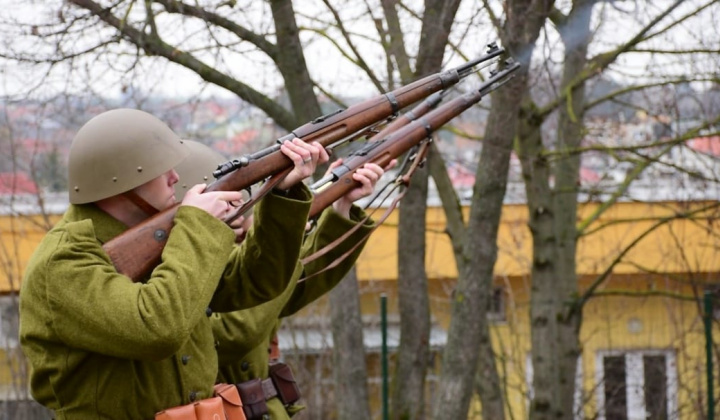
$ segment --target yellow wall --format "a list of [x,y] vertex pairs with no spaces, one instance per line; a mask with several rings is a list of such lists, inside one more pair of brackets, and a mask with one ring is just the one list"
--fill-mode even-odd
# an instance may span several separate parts
[[49,228],[59,220],[59,216],[54,215],[46,218],[39,216],[0,216],[0,293],[18,290],[23,270],[33,251]]
[[[627,262],[616,266],[615,273],[638,273],[641,267],[655,271],[672,273],[720,271],[720,241],[713,236],[715,227],[708,220],[679,219],[663,226],[644,238],[626,257]],[[659,221],[678,212],[687,211],[686,206],[675,203],[619,203],[607,210],[599,220],[591,226],[592,232],[580,240],[577,260],[579,274],[600,273],[616,255],[644,232]],[[532,252],[532,241],[527,225],[528,215],[525,205],[505,205],[503,210],[498,239],[498,260],[494,269],[497,276],[520,276],[529,274]],[[358,263],[358,276],[363,280],[394,280],[397,276],[397,211],[395,211],[382,226],[373,233]],[[448,236],[444,233],[445,217],[442,208],[429,208],[427,215],[427,252],[426,267],[429,278],[456,278],[457,273]],[[581,206],[578,221],[588,216],[597,208],[597,204]],[[691,208],[699,208],[709,204],[692,202]],[[469,211],[465,208],[465,217]]]
[[[663,226],[644,238],[626,257],[626,262],[615,267],[614,273],[638,273],[642,268],[664,273],[720,272],[720,240],[714,237],[715,227],[707,220],[680,219]],[[620,203],[610,208],[591,228],[596,229],[602,224],[609,224],[605,228],[595,231],[580,240],[577,259],[579,274],[599,273],[625,247],[660,219],[686,209],[675,203]],[[2,269],[0,276],[0,292],[12,290],[18,286],[18,277],[32,252],[49,225],[58,220],[59,216],[53,216],[46,220],[40,217],[18,217],[0,216],[0,262]],[[499,254],[495,269],[496,276],[523,276],[529,274],[532,242],[527,226],[527,208],[523,205],[506,205],[503,210],[498,239]],[[397,274],[397,217],[398,211],[394,211],[385,223],[374,232],[357,264],[359,279],[367,281],[395,280]],[[444,232],[445,218],[442,208],[428,208],[427,221],[427,252],[426,267],[429,278],[456,278],[457,272],[448,237]],[[598,205],[593,204],[580,207],[580,219],[593,211]],[[692,203],[693,207],[701,207],[704,203]]]

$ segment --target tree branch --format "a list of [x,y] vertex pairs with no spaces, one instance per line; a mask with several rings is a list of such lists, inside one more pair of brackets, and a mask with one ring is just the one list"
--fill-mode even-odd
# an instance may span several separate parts
[[277,46],[268,41],[264,36],[259,35],[252,31],[224,17],[200,7],[191,5],[178,0],[154,0],[154,2],[161,4],[168,12],[197,18],[227,30],[242,39],[249,42],[254,45],[275,61],[279,52]]
[[231,91],[244,100],[256,106],[264,111],[280,125],[291,130],[295,125],[295,118],[291,113],[266,96],[247,85],[207,65],[190,54],[166,43],[159,39],[149,42],[143,33],[128,25],[112,14],[110,9],[105,9],[95,2],[90,0],[67,0],[71,3],[85,9],[109,25],[117,29],[124,38],[150,55],[160,56],[189,69],[199,75],[202,79]]
[[355,62],[360,68],[364,70],[370,80],[380,92],[384,92],[384,88],[379,80],[373,71],[363,58],[359,51],[358,51],[343,24],[338,13],[328,0],[322,0],[323,2],[330,11],[335,19],[337,27],[340,31],[351,50],[356,58]]

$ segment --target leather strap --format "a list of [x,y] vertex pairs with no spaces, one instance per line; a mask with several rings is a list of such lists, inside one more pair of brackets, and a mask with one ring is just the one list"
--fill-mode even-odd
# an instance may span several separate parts
[[159,213],[158,209],[157,209],[151,205],[145,200],[133,191],[131,190],[121,194],[126,198],[134,204],[139,208],[149,217]]
[[[371,230],[349,250],[319,271],[306,275],[297,281],[298,284],[318,275],[335,267],[348,257],[385,221],[406,193],[412,176],[417,169],[424,160],[429,150],[429,141],[425,141],[419,146],[415,155],[411,161],[409,169],[395,179],[394,186],[388,194],[386,198],[397,188],[403,186],[401,190]],[[311,262],[328,253],[340,243],[344,241],[371,217],[374,212],[373,211],[344,234],[329,244],[312,254],[300,260],[302,265],[306,265]]]
[[261,381],[261,382],[264,395],[265,396],[265,400],[269,400],[278,396],[278,393],[273,382],[271,378],[267,378]]

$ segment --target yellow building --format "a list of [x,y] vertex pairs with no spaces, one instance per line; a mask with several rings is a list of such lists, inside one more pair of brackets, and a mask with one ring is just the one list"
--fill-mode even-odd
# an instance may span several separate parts
[[[578,418],[616,418],[614,409],[625,410],[626,418],[635,418],[644,414],[665,413],[667,418],[695,419],[705,410],[705,357],[701,298],[706,286],[716,284],[720,266],[720,234],[716,227],[718,211],[714,203],[662,203],[623,203],[614,205],[595,222],[580,241],[577,256],[580,292],[588,288],[627,247],[634,244],[597,289],[597,295],[585,306],[581,334],[582,358],[578,363]],[[498,239],[499,253],[495,268],[497,292],[497,312],[492,314],[494,346],[504,363],[499,369],[505,381],[512,419],[527,418],[527,403],[532,391],[528,321],[532,240],[527,225],[527,211],[524,205],[505,205]],[[357,265],[357,272],[361,283],[363,312],[376,328],[380,293],[387,294],[390,315],[396,312],[397,240],[397,210],[371,237]],[[0,325],[6,326],[9,315],[24,265],[45,231],[57,218],[6,216],[0,216],[1,267],[0,284],[6,310],[0,313]],[[427,269],[433,314],[439,339],[436,343],[435,366],[439,364],[442,348],[442,333],[449,323],[449,298],[457,272],[449,240],[444,232],[445,222],[442,208],[430,208],[427,215]],[[24,370],[17,365],[17,341],[11,329],[4,329],[0,338],[0,359],[15,361],[0,368],[0,398],[23,398],[16,390]],[[317,362],[315,369],[324,371],[319,362],[331,346],[325,345],[304,353],[304,368]],[[379,391],[377,352],[370,353],[369,360],[371,391],[375,397]],[[312,318],[308,315],[324,312],[322,300],[289,323],[293,326]],[[310,407],[321,403],[322,398],[311,390],[306,396]],[[585,205],[580,208],[579,221],[590,214],[598,205]],[[301,377],[318,377],[318,372],[298,372]],[[480,412],[475,403],[472,411]]]

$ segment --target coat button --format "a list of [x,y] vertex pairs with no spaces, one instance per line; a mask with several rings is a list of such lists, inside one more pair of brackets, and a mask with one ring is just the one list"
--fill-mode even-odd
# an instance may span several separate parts
[[190,392],[189,397],[190,402],[194,402],[195,401],[197,397],[197,393],[195,391],[191,391],[193,392]]
[[182,363],[186,366],[191,358],[191,356],[187,355],[183,355],[181,359]]
[[215,341],[214,345],[215,349],[218,349],[220,345],[219,341]]
[[207,307],[205,311],[206,316],[209,317],[211,316],[213,312],[211,308],[209,307]]
[[249,368],[249,363],[247,361],[243,361],[241,364],[241,368],[243,371],[247,371]]

